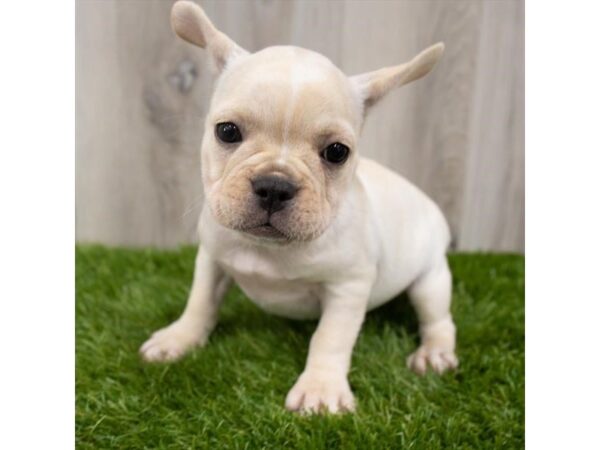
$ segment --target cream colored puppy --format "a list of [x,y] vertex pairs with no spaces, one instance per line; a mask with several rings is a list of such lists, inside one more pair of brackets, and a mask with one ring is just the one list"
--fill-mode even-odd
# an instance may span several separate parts
[[352,351],[366,313],[407,289],[420,321],[421,347],[407,359],[409,367],[422,374],[429,366],[438,373],[457,366],[455,352],[455,327],[450,313],[451,279],[445,254],[450,238],[446,221],[437,206],[412,184],[376,162],[360,157],[356,145],[367,109],[390,90],[427,74],[443,52],[443,43],[430,47],[408,63],[349,78],[322,55],[302,48],[276,45],[250,55],[214,27],[198,5],[183,0],[174,5],[171,18],[174,31],[183,39],[209,51],[219,74],[206,122],[202,148],[202,173],[206,199],[199,223],[200,243],[193,285],[184,313],[175,323],[153,334],[140,350],[147,361],[172,361],[195,347],[204,345],[217,321],[219,305],[231,279],[264,310],[290,318],[321,318],[310,343],[306,367],[287,396],[285,404],[289,410],[338,412],[356,407],[347,378]]

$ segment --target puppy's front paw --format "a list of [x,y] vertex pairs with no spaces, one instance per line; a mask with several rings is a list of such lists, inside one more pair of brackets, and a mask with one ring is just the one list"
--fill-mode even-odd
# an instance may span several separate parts
[[333,413],[354,411],[355,407],[354,397],[351,391],[347,378],[343,375],[335,375],[312,371],[304,371],[286,397],[285,405],[288,410],[304,413],[317,413],[326,412]]
[[170,325],[153,333],[151,337],[144,343],[140,349],[140,353],[145,360],[149,362],[162,362],[173,361],[181,357],[192,348],[196,346],[201,346],[206,343],[207,337],[203,329],[195,324],[184,322],[180,320],[174,322]]
[[407,358],[407,363],[408,367],[419,375],[425,374],[429,365],[436,373],[441,374],[450,369],[456,369],[458,366],[458,360],[454,352],[450,350],[433,347],[422,346]]

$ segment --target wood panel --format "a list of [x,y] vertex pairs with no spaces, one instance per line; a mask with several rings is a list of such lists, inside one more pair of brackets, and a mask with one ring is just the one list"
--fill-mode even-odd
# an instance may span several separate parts
[[[523,3],[519,0],[480,1],[410,0],[333,1],[207,0],[201,3],[217,26],[250,51],[277,44],[294,44],[322,52],[350,75],[405,61],[430,44],[443,39],[447,50],[438,67],[429,76],[390,95],[369,114],[360,143],[360,152],[391,167],[417,184],[440,204],[450,222],[456,249],[524,250],[524,110]],[[167,247],[196,240],[195,226],[202,201],[199,147],[213,79],[202,51],[176,39],[169,28],[170,0],[79,0],[76,4],[76,228],[78,241],[134,246],[147,245]]]
[[524,192],[524,6],[522,2],[511,1],[491,2],[484,2],[480,39],[475,70],[476,85],[472,105],[472,118],[466,168],[465,189],[463,193],[463,211],[459,236],[460,249],[524,250],[524,225],[525,215]]

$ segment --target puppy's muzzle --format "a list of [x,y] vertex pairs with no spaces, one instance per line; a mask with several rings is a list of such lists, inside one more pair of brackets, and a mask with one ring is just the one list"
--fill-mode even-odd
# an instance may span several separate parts
[[252,187],[260,208],[266,211],[270,215],[287,207],[295,196],[298,190],[294,184],[280,177],[272,176],[262,176],[252,181]]

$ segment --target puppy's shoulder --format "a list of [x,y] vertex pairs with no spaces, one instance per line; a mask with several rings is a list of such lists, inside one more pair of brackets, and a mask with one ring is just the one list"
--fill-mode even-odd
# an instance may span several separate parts
[[450,231],[446,220],[439,206],[425,193],[410,181],[388,168],[368,158],[361,158],[357,170],[357,178],[367,196],[376,216],[385,218],[393,222],[397,220],[406,225],[412,224],[416,228],[433,231],[441,236],[441,240],[446,246],[450,239]]
[[399,174],[379,163],[369,158],[361,157],[357,169],[357,176],[367,191],[377,190],[381,189],[392,195],[402,193],[411,193],[418,196],[427,196],[408,180]]

